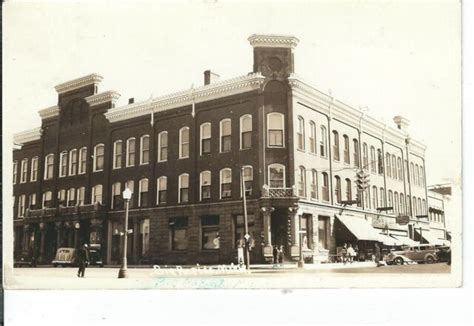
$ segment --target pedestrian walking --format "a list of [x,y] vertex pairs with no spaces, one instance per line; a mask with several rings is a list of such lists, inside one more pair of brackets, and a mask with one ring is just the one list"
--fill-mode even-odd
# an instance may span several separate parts
[[341,247],[341,252],[342,260],[343,264],[346,264],[347,258],[347,245],[345,242],[342,248]]
[[356,253],[353,247],[352,248],[352,244],[349,244],[347,250],[347,256],[350,263],[352,264],[354,260],[354,258],[356,255]]
[[380,261],[380,257],[381,253],[380,248],[377,242],[376,244],[375,242],[374,249],[375,262],[377,265],[377,267],[379,267],[381,266]]
[[279,248],[276,244],[273,248],[273,262],[276,266],[278,264],[279,254]]
[[359,253],[359,249],[357,244],[355,244],[354,248],[356,261],[360,261]]
[[78,277],[84,277],[85,271],[86,268],[89,262],[89,259],[88,248],[87,244],[85,244],[80,248],[78,249],[77,256],[78,264],[79,268],[77,274]]
[[278,256],[278,260],[279,264],[283,264],[284,250],[284,249],[283,245],[280,245]]

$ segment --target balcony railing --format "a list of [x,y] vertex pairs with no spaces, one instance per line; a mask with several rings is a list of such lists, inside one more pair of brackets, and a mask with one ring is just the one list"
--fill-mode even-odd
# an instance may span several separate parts
[[58,208],[49,208],[31,209],[27,209],[25,216],[29,218],[52,216],[56,215],[57,212],[64,215],[78,213],[87,213],[103,211],[105,207],[104,205],[97,203],[92,204],[64,207],[66,206],[61,206]]
[[297,197],[297,192],[296,187],[286,188],[271,188],[266,185],[265,184],[262,188],[262,197],[267,198],[288,198]]

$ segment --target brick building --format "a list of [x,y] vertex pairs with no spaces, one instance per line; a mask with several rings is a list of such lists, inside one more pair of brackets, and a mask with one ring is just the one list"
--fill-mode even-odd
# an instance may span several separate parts
[[[361,251],[369,250],[377,240],[385,244],[410,243],[415,236],[413,226],[427,210],[425,177],[424,145],[408,136],[408,121],[401,117],[394,118],[396,125],[392,128],[310,86],[294,73],[294,51],[299,41],[294,37],[270,35],[253,35],[249,38],[254,58],[253,72],[234,79],[215,81],[215,74],[206,71],[203,86],[135,103],[131,98],[126,106],[114,107],[120,95],[114,91],[98,92],[101,76],[93,74],[57,85],[58,104],[39,111],[42,121],[41,127],[15,135],[14,166],[14,197],[15,254],[27,251],[38,256],[40,261],[49,262],[59,246],[77,246],[83,243],[100,244],[107,263],[119,263],[125,210],[120,193],[127,187],[133,191],[130,214],[131,235],[128,255],[131,263],[228,263],[235,260],[238,245],[243,233],[242,177],[245,185],[252,247],[251,262],[269,261],[272,256],[272,245],[284,245],[287,260],[297,260],[300,243],[307,261],[326,261],[343,242],[357,242]],[[355,181],[356,172],[362,170],[370,175],[370,186],[366,191],[358,192]],[[360,198],[357,204],[343,206],[340,202]],[[398,224],[396,216],[407,216],[407,224]],[[377,210],[382,207],[392,210]]]

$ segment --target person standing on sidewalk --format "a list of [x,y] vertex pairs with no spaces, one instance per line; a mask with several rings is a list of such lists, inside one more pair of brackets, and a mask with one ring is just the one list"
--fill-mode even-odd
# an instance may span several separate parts
[[281,266],[283,263],[284,252],[284,248],[283,245],[280,245],[279,251],[278,254],[278,261]]
[[379,267],[381,266],[380,262],[380,258],[381,254],[380,248],[377,242],[376,241],[374,248],[375,262],[377,265],[377,267]]
[[347,258],[347,245],[345,242],[342,248],[341,247],[341,252],[342,260],[343,264],[346,264]]
[[349,244],[347,250],[347,254],[349,262],[352,264],[354,260],[354,258],[356,255],[356,253],[353,247],[352,248],[352,244]]
[[279,250],[277,245],[274,245],[273,250],[273,261],[274,265],[277,265],[278,263],[279,254]]
[[87,244],[85,244],[80,248],[78,250],[77,255],[79,268],[77,274],[78,277],[82,277],[83,279],[85,272],[85,270],[89,262],[89,258]]

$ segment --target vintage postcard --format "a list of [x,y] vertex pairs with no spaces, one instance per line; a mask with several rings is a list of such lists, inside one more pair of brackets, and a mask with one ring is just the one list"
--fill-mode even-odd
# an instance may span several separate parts
[[462,283],[461,124],[461,5],[458,1],[388,2],[330,1],[260,3],[234,2],[166,3],[36,2],[5,2],[3,14],[3,170],[4,286],[8,289],[147,289],[298,288],[459,287]]

